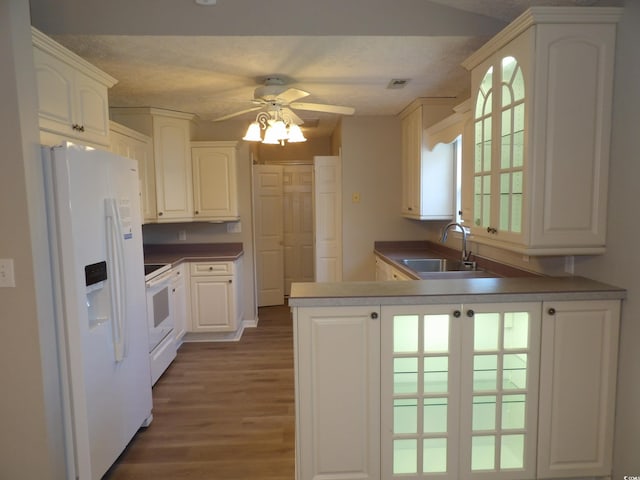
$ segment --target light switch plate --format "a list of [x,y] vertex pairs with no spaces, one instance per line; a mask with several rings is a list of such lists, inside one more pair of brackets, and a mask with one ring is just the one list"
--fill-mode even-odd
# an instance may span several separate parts
[[14,266],[13,259],[0,259],[0,287],[15,287]]

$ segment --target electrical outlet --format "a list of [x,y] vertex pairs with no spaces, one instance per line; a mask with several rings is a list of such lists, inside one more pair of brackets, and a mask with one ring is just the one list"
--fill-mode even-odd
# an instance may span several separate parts
[[14,266],[13,259],[0,259],[0,287],[15,287]]
[[178,240],[181,241],[185,241],[186,239],[186,230],[179,230],[178,233]]
[[227,233],[241,233],[242,229],[240,220],[236,222],[230,222],[226,224],[227,226]]

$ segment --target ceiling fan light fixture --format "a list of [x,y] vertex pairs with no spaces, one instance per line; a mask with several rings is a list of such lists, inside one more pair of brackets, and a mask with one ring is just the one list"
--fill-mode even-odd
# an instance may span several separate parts
[[279,144],[281,143],[281,139],[277,138],[277,132],[271,125],[266,128],[266,129],[262,143],[267,144]]
[[290,124],[288,131],[288,142],[295,143],[306,142],[307,139],[304,136],[299,126],[295,124]]
[[261,128],[259,122],[252,122],[249,126],[243,140],[247,141],[251,141],[258,142],[262,141],[261,134]]
[[271,135],[278,140],[287,140],[288,136],[287,127],[284,121],[280,120],[273,120],[269,122],[269,126],[265,135],[265,139],[267,134],[271,129]]

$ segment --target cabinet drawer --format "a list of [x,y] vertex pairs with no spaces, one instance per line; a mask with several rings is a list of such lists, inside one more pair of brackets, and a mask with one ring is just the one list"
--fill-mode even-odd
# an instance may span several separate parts
[[233,262],[193,262],[190,264],[191,272],[190,272],[192,276],[219,275],[226,275],[233,274]]

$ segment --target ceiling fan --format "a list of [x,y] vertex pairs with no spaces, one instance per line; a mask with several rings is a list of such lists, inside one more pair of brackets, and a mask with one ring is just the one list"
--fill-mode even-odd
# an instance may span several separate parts
[[264,78],[264,84],[254,90],[254,98],[250,101],[256,105],[256,106],[217,118],[213,121],[223,121],[250,112],[260,110],[276,113],[282,117],[288,118],[290,123],[301,125],[304,121],[292,111],[292,109],[330,113],[345,115],[351,115],[355,113],[354,107],[314,103],[304,102],[297,101],[310,95],[310,93],[300,89],[287,87],[285,79],[277,75],[269,75]]

